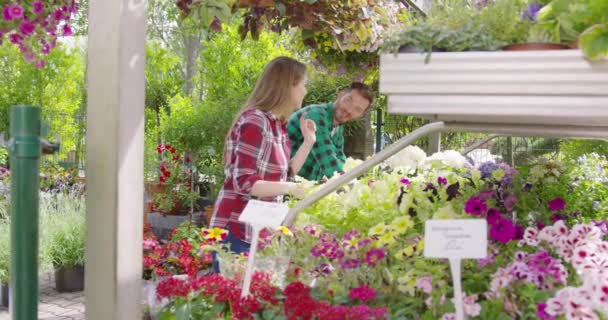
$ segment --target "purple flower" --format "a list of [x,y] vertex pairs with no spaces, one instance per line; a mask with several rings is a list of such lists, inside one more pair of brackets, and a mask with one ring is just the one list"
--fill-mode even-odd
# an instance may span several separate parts
[[63,19],[63,12],[59,9],[58,9],[54,11],[53,16],[54,20],[59,21]]
[[20,34],[14,33],[9,36],[9,38],[11,43],[16,44],[20,44],[22,42],[23,38]]
[[556,213],[552,215],[550,219],[554,223],[561,220],[566,220],[567,218],[568,217],[564,214],[563,214]]
[[63,26],[63,36],[72,36],[73,34],[73,32],[71,28],[68,24],[67,24]]
[[499,167],[496,163],[492,162],[486,162],[481,164],[478,168],[478,169],[481,173],[481,178],[483,179],[492,177],[491,176],[493,171],[499,169]]
[[502,243],[506,243],[512,240],[516,237],[516,233],[517,231],[515,226],[511,220],[510,220],[503,217],[499,219],[494,225],[492,225],[490,232],[490,237],[494,240]]
[[41,52],[42,53],[46,55],[48,55],[50,52],[50,46],[47,44],[46,44],[42,47]]
[[385,251],[382,249],[375,248],[377,249],[372,249],[367,252],[365,256],[365,263],[369,265],[370,266],[374,266],[381,260],[386,256]]
[[539,11],[543,8],[543,5],[536,3],[530,3],[527,8],[522,14],[522,18],[535,22],[537,21]]
[[409,186],[410,182],[407,178],[401,178],[400,181],[400,183],[404,184],[405,186]]
[[327,275],[331,273],[331,269],[329,264],[327,263],[323,263],[315,267],[315,269],[310,273],[315,277]]
[[476,196],[475,197],[471,197],[466,203],[465,205],[465,209],[464,209],[466,213],[477,216],[481,215],[486,212],[487,208],[486,204],[485,203],[480,197]]
[[44,59],[40,59],[36,61],[35,66],[37,69],[41,69],[44,68],[45,64],[45,60]]
[[538,305],[537,303],[537,308],[536,315],[539,319],[544,320],[555,320],[555,318],[546,312],[547,303],[540,303]]
[[360,236],[360,232],[358,230],[354,229],[352,229],[343,236],[343,240],[350,240],[355,238],[359,236]]
[[545,228],[545,224],[541,221],[539,221],[536,223],[536,227],[539,231]]
[[344,260],[341,264],[341,267],[344,269],[355,269],[360,267],[361,263],[358,259],[354,259],[350,258],[352,259],[348,259]]
[[20,5],[16,4],[6,7],[3,14],[6,21],[9,21],[18,19],[22,19],[24,16],[24,9]]
[[438,177],[437,180],[438,184],[441,185],[447,185],[447,178],[442,177]]
[[42,1],[38,0],[37,0],[32,3],[32,9],[34,14],[39,14],[43,13],[44,9],[44,5]]
[[511,211],[518,200],[517,196],[513,194],[508,195],[504,201],[504,205],[507,210],[507,211]]
[[487,200],[491,198],[495,195],[495,191],[491,189],[489,190],[481,191],[478,195],[483,201]]
[[35,29],[35,25],[29,21],[27,20],[25,20],[20,24],[19,29],[24,36],[28,36],[29,34],[33,33]]
[[420,289],[424,292],[428,294],[430,294],[432,291],[432,280],[430,276],[424,276],[417,279],[416,282],[415,286]]
[[566,204],[565,200],[560,197],[556,197],[548,202],[548,206],[551,211],[558,211],[564,209],[564,208]]
[[501,217],[501,213],[498,209],[494,208],[490,208],[487,212],[486,219],[488,223],[488,224],[492,225],[496,224]]

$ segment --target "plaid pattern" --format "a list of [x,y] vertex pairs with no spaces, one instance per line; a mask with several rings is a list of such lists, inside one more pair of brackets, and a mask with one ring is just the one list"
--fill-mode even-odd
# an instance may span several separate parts
[[333,114],[334,106],[332,102],[326,104],[312,105],[301,109],[294,113],[290,118],[288,122],[288,134],[293,146],[292,153],[292,158],[303,142],[303,137],[300,130],[300,117],[302,113],[306,112],[306,118],[315,121],[317,130],[316,137],[316,142],[304,164],[297,175],[312,181],[318,181],[324,176],[331,178],[335,172],[342,172],[344,163],[346,158],[343,151],[344,147],[343,126],[333,127]]
[[[226,142],[226,146],[224,158],[224,170],[226,178],[215,205],[210,227],[226,228],[239,239],[250,242],[252,233],[251,227],[238,221],[240,215],[251,197],[250,193],[253,185],[257,180],[274,181],[286,181],[288,176],[291,144],[288,138],[286,126],[276,117],[270,113],[255,109],[250,109],[243,113],[232,128]],[[266,201],[282,201],[282,196],[260,199]]]

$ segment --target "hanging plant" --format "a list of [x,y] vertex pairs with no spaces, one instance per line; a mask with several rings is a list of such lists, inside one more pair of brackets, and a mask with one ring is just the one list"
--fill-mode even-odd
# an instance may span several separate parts
[[58,36],[72,36],[73,32],[70,22],[77,9],[77,5],[76,0],[9,0],[4,2],[0,8],[2,11],[2,17],[0,20],[0,44],[4,41],[8,40],[13,44],[18,46],[25,59],[33,64],[38,68],[43,68],[45,65],[45,56],[49,54],[52,49],[56,47]]

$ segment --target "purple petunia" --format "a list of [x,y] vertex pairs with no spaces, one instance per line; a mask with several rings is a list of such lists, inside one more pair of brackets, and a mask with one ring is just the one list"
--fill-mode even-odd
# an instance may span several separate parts
[[344,260],[341,264],[341,267],[344,269],[354,269],[359,268],[361,264],[360,260],[350,258],[352,259],[348,259]]
[[464,211],[469,214],[477,216],[481,215],[485,213],[487,209],[487,205],[485,203],[480,197],[476,196],[472,197],[466,202]]
[[44,9],[44,5],[42,1],[38,0],[32,3],[32,10],[34,14],[39,14],[43,13]]
[[35,29],[35,25],[31,22],[27,20],[25,20],[19,25],[19,29],[24,36],[28,36],[29,34],[33,33]]
[[437,180],[438,184],[441,185],[447,185],[447,178],[443,177],[438,177]]
[[490,208],[487,212],[486,219],[488,223],[488,224],[493,225],[497,223],[502,216],[501,217],[501,213],[498,209],[494,208]]
[[24,11],[23,7],[17,4],[16,4],[9,6],[4,9],[3,14],[4,20],[8,21],[20,19],[23,19],[24,15]]
[[370,266],[374,266],[381,260],[386,256],[385,252],[383,249],[375,248],[377,249],[372,249],[367,252],[365,256],[365,263],[369,265]]
[[506,218],[502,217],[497,220],[495,224],[491,226],[490,233],[490,237],[494,240],[500,242],[504,244],[516,238],[517,231],[516,227],[511,220]]
[[551,211],[558,211],[564,209],[566,203],[564,199],[560,197],[556,197],[548,202],[548,206]]

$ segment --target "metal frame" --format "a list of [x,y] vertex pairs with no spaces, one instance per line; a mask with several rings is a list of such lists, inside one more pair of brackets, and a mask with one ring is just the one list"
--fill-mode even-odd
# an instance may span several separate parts
[[595,127],[577,126],[551,125],[499,124],[452,122],[447,123],[439,121],[425,125],[411,132],[361,164],[337,178],[329,181],[314,193],[309,195],[297,203],[289,212],[285,220],[285,224],[290,225],[293,223],[298,213],[307,208],[322,198],[346,184],[355,179],[417,140],[428,135],[436,133],[455,131],[466,132],[492,132],[496,134],[490,138],[501,135],[520,136],[557,137],[588,138],[603,138],[608,137],[608,126],[599,126]]

